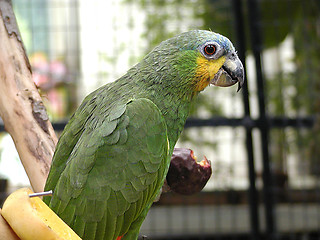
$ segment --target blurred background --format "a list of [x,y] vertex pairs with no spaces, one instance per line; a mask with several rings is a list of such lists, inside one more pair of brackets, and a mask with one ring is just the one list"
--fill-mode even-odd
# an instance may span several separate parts
[[[153,205],[140,232],[152,239],[235,239],[279,239],[302,240],[320,239],[320,0],[107,0],[13,0],[14,9],[32,67],[34,80],[40,91],[55,129],[59,134],[73,112],[88,93],[100,86],[118,78],[162,40],[191,29],[204,29],[218,32],[230,38],[246,68],[246,84],[240,92],[236,93],[236,87],[224,88],[210,87],[201,94],[193,108],[177,146],[192,148],[200,160],[205,156],[212,161],[213,175],[202,193],[191,196],[183,196],[172,193],[163,194],[158,202]],[[0,206],[8,193],[29,183],[10,136],[4,132],[4,126],[0,124]]]

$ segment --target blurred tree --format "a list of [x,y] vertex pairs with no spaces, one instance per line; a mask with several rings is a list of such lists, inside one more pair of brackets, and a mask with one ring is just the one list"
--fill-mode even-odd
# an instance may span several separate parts
[[306,114],[315,116],[315,124],[312,130],[306,134],[298,136],[298,137],[302,138],[302,150],[306,150],[305,155],[308,157],[299,159],[301,164],[299,168],[306,164],[302,159],[307,159],[309,166],[309,172],[315,176],[320,177],[320,150],[319,146],[320,140],[320,70],[320,7],[320,2],[316,0],[310,0],[307,4],[301,2],[298,14],[293,29],[294,45],[296,56],[294,60],[297,68],[295,74],[292,76],[297,87],[296,94],[292,100],[293,108],[297,110],[297,114]]
[[[291,72],[285,72],[283,67],[271,77],[267,77],[267,92],[269,113],[278,116],[299,116],[314,115],[316,118],[316,123],[314,127],[311,131],[288,131],[285,129],[275,129],[271,131],[271,153],[275,171],[286,172],[287,166],[288,153],[292,153],[297,159],[297,163],[296,170],[302,174],[306,174],[310,173],[319,175],[319,162],[320,150],[317,145],[320,141],[320,92],[319,75],[320,71],[319,67],[320,61],[320,31],[319,26],[320,20],[319,1],[315,0],[301,1],[303,0],[294,0],[290,1],[261,1],[262,17],[262,33],[265,47],[271,47],[278,46],[288,34],[293,39],[294,53],[293,59],[286,59],[287,62],[292,61],[295,69]],[[295,138],[292,142],[292,134]],[[305,166],[308,165],[311,171]],[[287,139],[291,136],[291,140]]]

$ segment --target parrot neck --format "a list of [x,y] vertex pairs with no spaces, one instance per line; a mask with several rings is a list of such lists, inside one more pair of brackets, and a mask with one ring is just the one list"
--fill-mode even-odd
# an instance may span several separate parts
[[[178,81],[177,79],[169,78],[168,77],[165,72],[148,72],[148,74],[142,70],[137,69],[133,74],[132,70],[129,75],[132,81],[129,80],[130,89],[134,98],[139,98],[141,97],[150,99],[151,101],[155,103],[162,113],[165,119],[167,126],[167,130],[170,147],[170,153],[172,153],[174,147],[183,129],[190,110],[191,104],[197,94],[192,91],[182,84],[178,88],[171,83],[174,81]],[[185,81],[179,79],[182,83]],[[137,78],[132,76],[137,75]]]
[[170,149],[170,153],[172,153],[174,147],[184,127],[187,118],[189,114],[191,103],[190,101],[186,101],[182,98],[178,98],[169,94],[168,94],[161,99],[152,99],[155,104],[156,104],[163,114],[167,125],[167,129]]

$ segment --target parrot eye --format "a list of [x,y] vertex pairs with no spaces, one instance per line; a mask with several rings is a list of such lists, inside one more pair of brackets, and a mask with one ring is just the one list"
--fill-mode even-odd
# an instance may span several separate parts
[[223,48],[219,47],[221,46],[215,42],[208,42],[199,47],[199,49],[203,56],[207,58],[208,59],[216,59],[222,55],[224,51],[223,52]]
[[216,51],[216,46],[213,44],[209,44],[203,47],[205,48],[203,49],[205,54],[208,56],[212,56]]

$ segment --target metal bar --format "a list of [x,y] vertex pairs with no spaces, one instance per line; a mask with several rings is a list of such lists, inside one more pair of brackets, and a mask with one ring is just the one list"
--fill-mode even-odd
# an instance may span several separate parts
[[194,127],[208,126],[215,127],[225,126],[234,127],[259,128],[267,122],[270,128],[284,128],[288,127],[301,128],[313,128],[315,121],[315,116],[305,117],[290,118],[286,117],[268,117],[263,121],[260,119],[253,119],[247,116],[243,118],[237,118],[217,117],[206,119],[190,118],[186,120],[185,128]]
[[272,191],[272,179],[270,163],[269,148],[269,133],[270,127],[268,119],[266,115],[265,95],[264,94],[265,89],[264,84],[264,80],[262,72],[261,54],[262,52],[262,40],[260,30],[260,17],[259,7],[256,0],[248,0],[248,18],[251,40],[253,55],[255,60],[256,74],[258,93],[259,117],[259,125],[262,147],[263,176],[263,196],[265,209],[266,231],[266,238],[272,240],[276,239],[276,222],[274,210],[274,195]]
[[268,118],[269,124],[270,127],[277,128],[293,127],[296,128],[313,128],[316,120],[316,117],[314,116],[310,116],[308,117],[298,117],[294,118],[282,117],[276,117]]
[[[189,118],[186,120],[185,128],[194,127],[203,127],[207,126],[216,127],[224,126],[229,127],[237,127],[256,128],[263,124],[259,119],[253,119],[247,116],[240,118],[235,118],[221,117],[217,116],[212,118],[207,119]],[[268,117],[267,120],[269,127],[274,128],[284,128],[288,127],[301,128],[313,128],[315,121],[315,116],[291,118],[283,116],[284,117]],[[67,123],[67,121],[60,122],[52,122],[53,128],[57,131],[62,131]],[[4,132],[5,128],[0,118],[0,132]]]
[[35,197],[50,196],[52,196],[53,192],[54,191],[50,190],[45,192],[40,192],[29,194],[29,196],[30,198]]
[[[252,240],[256,240],[260,239],[260,231],[259,208],[259,202],[258,193],[256,187],[256,179],[254,159],[253,145],[252,128],[252,124],[248,124],[248,126],[245,126],[246,136],[246,146],[248,166],[248,174],[249,182],[248,195],[250,215],[250,237]],[[243,10],[243,6],[242,1],[236,0],[232,1],[234,17],[235,28],[236,34],[236,41],[237,45],[238,55],[244,66],[246,77],[246,62],[245,55],[246,49],[245,32]],[[243,119],[250,119],[251,113],[250,108],[248,87],[248,83],[249,82],[245,81],[242,90],[242,94],[244,110],[245,115]]]

